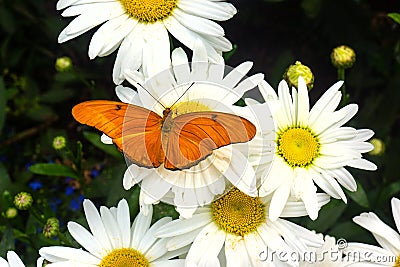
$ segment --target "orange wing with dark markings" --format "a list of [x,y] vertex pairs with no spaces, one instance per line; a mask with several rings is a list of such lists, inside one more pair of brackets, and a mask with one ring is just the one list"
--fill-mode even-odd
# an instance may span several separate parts
[[235,115],[218,112],[196,112],[180,115],[174,118],[169,116],[167,111],[164,118],[145,108],[120,102],[101,100],[82,102],[72,109],[72,114],[78,122],[92,126],[108,135],[116,146],[136,165],[148,168],[156,168],[164,163],[164,167],[171,170],[186,169],[196,164],[211,154],[213,150],[234,143],[247,142],[254,137],[256,130],[255,126],[246,119]]
[[77,105],[72,110],[72,114],[77,121],[87,125],[92,126],[101,131],[111,138],[113,142],[131,161],[139,166],[151,168],[160,166],[164,161],[165,156],[161,144],[161,125],[162,118],[156,113],[145,108],[120,102],[101,100],[85,101]]
[[189,168],[205,158],[211,154],[213,150],[230,144],[246,142],[250,140],[255,136],[256,130],[255,126],[248,120],[239,116],[231,114],[218,112],[210,112],[196,112],[180,115],[174,119],[167,146],[164,150],[166,151],[165,168],[170,169],[182,169]]

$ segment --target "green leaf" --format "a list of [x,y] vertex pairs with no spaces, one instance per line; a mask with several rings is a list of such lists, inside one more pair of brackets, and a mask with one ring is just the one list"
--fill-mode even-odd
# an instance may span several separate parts
[[41,102],[50,103],[59,103],[67,100],[71,98],[74,94],[75,93],[71,90],[65,88],[61,88],[59,89],[54,89],[47,92],[42,95],[41,96],[40,98]]
[[153,216],[152,221],[153,223],[158,220],[164,217],[173,217],[171,218],[176,219],[179,217],[179,213],[176,210],[174,206],[164,203],[161,202],[156,205],[153,206]]
[[82,149],[83,147],[81,142],[79,141],[78,140],[77,145],[76,160],[75,164],[76,164],[78,170],[81,170],[82,158]]
[[396,23],[400,24],[400,14],[398,13],[389,13],[388,16],[393,19]]
[[17,88],[13,87],[8,87],[6,91],[5,90],[6,101],[11,99],[17,96],[19,92],[19,90]]
[[331,199],[329,203],[322,207],[319,213],[318,219],[314,221],[310,220],[307,224],[307,228],[315,230],[319,232],[325,232],[330,228],[337,223],[338,220],[346,209],[347,207],[342,201],[334,199]]
[[384,202],[392,197],[397,195],[400,191],[400,181],[397,181],[390,184],[383,188],[383,189],[380,195],[386,199],[382,200]]
[[2,238],[0,242],[0,256],[5,256],[7,251],[12,250],[14,250],[14,245],[15,241],[12,228],[11,227],[7,227],[4,231],[2,235]]
[[[334,236],[338,239],[352,240],[356,239],[353,237],[356,236],[362,231],[362,228],[358,226],[353,222],[350,219],[349,221],[337,223],[334,226],[328,233],[330,236]],[[365,237],[365,232],[364,235]]]
[[70,167],[65,165],[49,163],[39,163],[31,166],[30,166],[29,170],[33,173],[41,175],[54,176],[65,176],[73,178],[77,178],[79,179],[80,177],[76,171]]
[[2,77],[0,77],[0,133],[4,124],[5,118],[5,117],[6,111],[5,113],[7,100],[6,96],[6,92],[4,82]]
[[100,137],[98,134],[91,132],[85,131],[84,133],[83,131],[83,136],[91,143],[96,147],[108,154],[118,159],[121,159],[121,154],[115,146],[105,144],[101,142]]
[[76,76],[71,72],[58,72],[55,77],[55,81],[62,83],[68,82],[75,81],[77,80]]
[[231,50],[227,52],[223,53],[223,57],[225,61],[226,61],[234,55],[237,50],[238,46],[235,44],[234,43],[232,50]]
[[355,192],[348,192],[349,197],[359,205],[362,207],[368,208],[370,205],[368,199],[368,197],[365,191],[362,186],[359,182],[355,182],[357,183],[357,191]]
[[27,116],[34,120],[39,121],[44,121],[48,120],[55,115],[52,109],[48,106],[44,105],[39,105],[41,106],[34,107],[28,110],[27,112]]
[[15,26],[16,18],[14,18],[13,14],[6,8],[2,6],[0,8],[0,24],[4,31],[8,33],[12,33],[14,32],[16,28]]
[[2,192],[7,189],[9,189],[10,185],[11,185],[11,181],[9,175],[7,171],[2,163],[0,163],[0,192]]

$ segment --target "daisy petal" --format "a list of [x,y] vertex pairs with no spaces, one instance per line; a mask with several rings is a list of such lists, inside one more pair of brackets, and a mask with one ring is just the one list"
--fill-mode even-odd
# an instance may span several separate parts
[[177,8],[174,12],[174,17],[183,25],[189,29],[201,34],[205,34],[213,36],[222,36],[224,35],[224,31],[222,27],[218,24],[208,19],[203,18],[198,16],[191,15],[182,11],[178,9]]
[[[215,224],[211,223],[204,227],[200,234],[196,238],[193,243],[186,258],[188,262],[192,262],[198,264],[198,266],[211,266],[210,263],[215,264],[218,262],[219,267],[219,262],[217,257],[223,245],[225,240],[226,234],[218,228]],[[205,254],[207,257],[202,256]],[[198,253],[201,251],[201,254]]]
[[396,198],[392,198],[391,203],[392,208],[392,212],[394,219],[398,232],[400,232],[400,200]]
[[83,202],[83,206],[85,213],[86,218],[90,229],[93,235],[102,245],[104,247],[107,249],[111,248],[106,231],[100,216],[96,208],[93,203],[89,200],[85,199]]
[[232,17],[237,11],[233,5],[228,3],[214,3],[210,2],[205,5],[203,1],[199,0],[179,0],[179,7],[187,13],[195,15],[206,18],[206,17],[213,20],[222,21],[226,20]]
[[[7,253],[7,257],[10,267],[25,267],[25,265],[21,260],[17,254],[13,251],[8,251]],[[1,261],[0,263],[1,265]]]

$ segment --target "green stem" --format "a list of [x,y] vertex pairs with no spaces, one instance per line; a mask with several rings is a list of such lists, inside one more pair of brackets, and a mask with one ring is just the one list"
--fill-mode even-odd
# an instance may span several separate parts
[[[38,211],[35,207],[31,207],[29,210],[29,211],[36,219],[41,225],[43,228],[46,224],[46,219],[40,215]],[[69,246],[74,247],[74,245],[67,239],[63,233],[59,231],[57,235],[61,242]]]
[[[63,155],[64,155],[73,162],[76,168],[76,171],[79,176],[78,180],[84,185],[84,180],[81,160],[82,162],[81,155],[81,151],[78,152],[76,157],[73,153],[69,148],[68,146],[67,146],[63,148]],[[83,148],[79,144],[77,149],[80,150]]]
[[30,214],[35,218],[36,218],[36,220],[42,224],[43,227],[46,223],[46,222],[45,218],[41,216],[36,208],[32,206],[29,210]]
[[62,243],[71,247],[74,247],[74,245],[68,240],[64,234],[59,231],[57,235],[58,239],[59,238],[61,242]]
[[[341,89],[343,98],[342,99],[342,105],[345,106],[349,101],[349,96],[346,91],[346,87],[344,82]],[[346,81],[345,80],[345,70],[346,69],[338,67],[338,80]]]
[[77,72],[75,68],[72,68],[72,72],[78,79],[79,80],[87,87],[91,90],[95,89],[94,88],[94,84],[88,81],[78,72]]

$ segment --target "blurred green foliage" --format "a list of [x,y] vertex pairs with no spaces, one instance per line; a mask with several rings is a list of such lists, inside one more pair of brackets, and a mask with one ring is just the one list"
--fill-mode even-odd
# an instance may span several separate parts
[[[70,20],[62,18],[55,9],[56,1],[0,0],[0,198],[0,256],[4,256],[7,250],[15,249],[26,263],[35,263],[37,251],[41,246],[64,243],[77,246],[66,231],[66,224],[70,219],[85,224],[81,208],[82,198],[89,198],[99,205],[115,205],[120,198],[125,197],[129,200],[132,216],[139,212],[137,203],[139,187],[126,192],[122,187],[122,179],[126,166],[123,158],[116,148],[101,143],[99,133],[74,121],[69,110],[77,103],[91,99],[116,99],[111,74],[115,55],[90,61],[87,55],[87,49],[92,31],[64,44],[57,44],[57,36]],[[314,87],[310,93],[312,104],[337,78],[337,72],[330,62],[330,53],[334,47],[344,44],[353,48],[357,55],[357,60],[352,68],[346,71],[346,86],[351,102],[359,103],[359,112],[349,124],[354,127],[374,129],[376,137],[383,139],[387,151],[381,156],[365,156],[378,165],[378,171],[372,172],[349,169],[357,181],[359,190],[354,193],[347,192],[348,204],[334,199],[321,210],[318,220],[312,221],[306,217],[293,220],[312,229],[349,240],[375,243],[373,237],[351,221],[352,217],[366,211],[374,211],[388,224],[394,226],[389,200],[394,196],[400,197],[399,155],[400,145],[400,32],[399,17],[400,5],[398,1],[333,0],[304,0],[300,1],[280,0],[233,1],[239,12],[232,20],[223,23],[227,36],[235,45],[235,53],[226,54],[227,64],[234,66],[246,60],[254,61],[253,73],[262,72],[266,74],[266,80],[276,87],[287,67],[298,60],[311,68],[315,77]],[[15,218],[6,218],[5,211],[13,205],[13,196],[21,191],[31,192],[35,200],[32,211],[20,211]],[[53,216],[60,220],[61,236],[51,239],[44,237],[41,231],[45,221]],[[73,64],[72,70],[65,72],[57,72],[54,64],[61,55],[71,57]],[[155,219],[168,215],[177,216],[172,207],[160,203],[155,209]],[[67,137],[66,149],[56,150],[51,146],[55,136]]]

